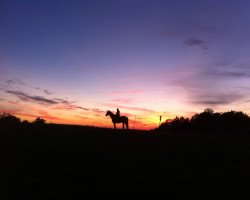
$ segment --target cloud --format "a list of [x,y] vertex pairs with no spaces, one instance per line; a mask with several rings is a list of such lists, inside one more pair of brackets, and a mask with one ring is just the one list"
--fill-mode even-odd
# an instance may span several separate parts
[[196,38],[190,38],[184,41],[184,43],[188,46],[194,46],[198,45],[198,46],[203,44],[207,42],[204,41]]
[[[130,110],[133,111],[145,112],[150,113],[154,113],[155,111],[153,110],[139,107],[131,106],[125,106],[119,105],[119,108],[124,109]],[[116,108],[118,106],[115,104],[105,104],[105,106]]]
[[19,98],[21,100],[30,102],[34,102],[40,104],[54,105],[60,103],[54,100],[50,99],[49,99],[39,96],[31,96],[27,94],[20,91],[15,91],[7,90],[6,93],[12,94]]
[[[8,79],[10,80],[6,80],[7,85],[3,86],[5,88],[0,88],[0,90],[2,90],[6,92],[7,93],[14,95],[20,99],[20,100],[30,102],[41,104],[51,105],[62,104],[71,104],[75,103],[76,102],[71,102],[64,99],[55,98],[53,99],[47,98],[43,96],[37,95],[30,95],[24,92],[17,90],[11,87],[15,84],[27,85],[25,83],[18,79]],[[47,95],[55,94],[55,92],[53,92],[47,89],[43,89],[40,87],[30,87],[37,90],[41,90]],[[83,107],[74,105],[74,106],[72,105],[72,107],[81,109],[85,109]]]
[[22,85],[26,85],[24,82],[19,79],[10,79],[5,82],[9,85],[18,84]]
[[221,57],[215,57],[207,61],[203,59],[202,64],[192,64],[192,66],[188,67],[178,74],[173,81],[166,83],[170,84],[178,90],[184,96],[183,101],[192,105],[206,105],[222,106],[230,104],[234,104],[238,102],[243,102],[250,97],[248,84],[250,76],[250,68],[248,67],[250,63],[248,60],[244,61],[239,61],[227,56]]
[[198,38],[189,38],[183,41],[185,42],[183,42],[186,46],[191,47],[196,46],[201,47],[201,48],[206,50],[207,48],[208,50],[208,42],[200,39]]
[[86,111],[90,109],[79,106],[76,106],[76,108],[84,110],[86,110]]
[[102,114],[106,112],[97,108],[93,108],[92,111],[98,113],[98,114]]
[[[182,93],[185,93],[186,97],[186,100],[190,103],[194,105],[212,105],[216,106],[229,104],[235,102],[245,99],[245,95],[240,91],[233,87],[226,87],[226,83],[222,83],[220,79],[214,78],[216,79],[207,78],[203,76],[195,75],[191,75],[190,77],[184,78],[182,79],[184,80],[177,81],[173,84],[181,89]],[[218,85],[222,85],[219,88]]]
[[118,99],[113,99],[112,102],[119,104],[131,104],[135,101],[133,99],[129,98],[116,98]]
[[55,98],[55,100],[59,101],[60,103],[69,105],[75,103],[74,101],[70,101],[63,99],[59,98]]
[[77,105],[74,104],[77,102],[73,101],[69,101],[64,99],[58,98],[53,99],[55,100],[59,103],[61,104],[57,106],[56,105],[55,109],[66,110],[72,110],[79,109],[87,111],[91,109],[87,108],[85,108],[81,106]]
[[66,100],[58,98],[53,99],[49,99],[41,96],[32,96],[20,91],[17,91],[7,90],[6,93],[12,94],[19,98],[20,100],[28,102],[32,102],[44,105],[44,104],[49,105],[57,105],[61,104],[60,108],[69,110],[76,109],[89,110],[89,109],[81,107],[82,106],[74,105],[75,102],[73,102]]
[[213,106],[229,104],[235,102],[244,98],[244,95],[235,93],[226,93],[222,94],[214,93],[215,94],[205,95],[199,95],[196,99],[191,102],[194,104],[198,104],[208,106]]
[[5,113],[12,114],[16,114],[21,111],[23,110],[21,109],[12,109],[4,108],[0,108],[0,113]]
[[9,100],[8,103],[15,105],[19,105],[19,102],[17,101],[13,101]]
[[46,89],[43,90],[46,95],[50,95],[55,93],[53,92],[52,92]]
[[29,95],[21,91],[8,90],[4,91],[9,94],[11,94],[15,96],[19,99],[23,101],[28,102],[36,103],[42,105],[48,105],[53,106],[53,109],[64,110],[74,110],[78,109],[86,111],[91,111],[102,113],[105,112],[95,108],[94,109],[86,108],[75,104],[75,101],[69,101],[64,99],[58,98],[50,99],[40,96]]
[[87,111],[91,109],[87,108],[85,108],[74,104],[70,102],[66,103],[65,102],[67,102],[68,101],[64,101],[64,104],[63,102],[58,102],[59,104],[52,108],[54,109],[63,110],[68,110],[66,111],[79,109]]
[[28,98],[30,98],[35,101],[38,102],[40,102],[50,104],[57,104],[59,103],[53,100],[44,98],[45,97],[37,96],[31,96]]
[[9,85],[15,84],[14,83],[14,81],[12,80],[8,80],[5,82]]
[[250,78],[250,72],[246,71],[232,71],[222,70],[224,71],[220,70],[221,71],[217,70],[211,70],[206,74],[209,74],[211,76],[216,76],[228,78],[232,78],[236,79],[241,78]]
[[143,90],[135,89],[136,90],[131,90],[119,91],[115,91],[107,92],[104,94],[111,95],[125,95],[132,94],[130,95],[136,94],[140,94],[144,92]]
[[199,69],[195,72],[179,76],[179,80],[174,81],[172,84],[181,90],[182,94],[186,94],[186,101],[193,105],[216,106],[221,106],[229,104],[236,102],[243,101],[246,96],[245,92],[240,89],[235,85],[232,85],[232,78],[238,81],[238,78],[246,77],[250,76],[246,73],[242,72],[236,72],[223,70],[211,69]]

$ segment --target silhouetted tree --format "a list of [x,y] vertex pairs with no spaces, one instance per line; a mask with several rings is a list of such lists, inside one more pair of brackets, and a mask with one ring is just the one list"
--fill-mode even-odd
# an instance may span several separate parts
[[214,126],[215,122],[214,116],[212,111],[211,113],[211,110],[205,110],[205,111],[199,114],[195,114],[194,117],[193,115],[190,121],[192,125],[192,127],[194,127],[198,129],[199,129],[203,128],[201,129],[207,128],[205,129],[210,129]]
[[160,129],[164,129],[179,130],[184,129],[182,130],[189,128],[189,120],[188,118],[180,117],[181,118],[177,117],[175,119],[171,120],[166,120],[164,124],[163,122],[160,126]]
[[21,119],[13,115],[4,113],[1,113],[0,116],[0,125],[5,126],[15,126],[19,124],[21,120],[19,120]]
[[35,121],[32,123],[39,125],[44,125],[46,122],[47,121],[39,117],[37,117]]
[[210,108],[206,108],[204,111],[204,112],[213,114],[215,112]]
[[23,122],[22,120],[22,124],[27,125],[29,124],[29,121],[28,120],[24,120]]
[[169,120],[161,124],[159,128],[163,130],[163,129],[176,130],[186,130],[190,129],[205,130],[243,130],[249,128],[250,128],[250,117],[242,112],[231,111],[222,113],[215,113],[212,109],[208,108],[203,111],[202,113],[193,115],[190,120],[187,118],[181,117],[177,117],[173,120]]
[[231,112],[226,112],[221,115],[220,120],[220,126],[224,128],[225,129],[229,129],[227,130],[234,129],[244,129],[248,127],[249,127],[250,123],[250,119],[248,115],[243,113],[244,112],[229,111]]

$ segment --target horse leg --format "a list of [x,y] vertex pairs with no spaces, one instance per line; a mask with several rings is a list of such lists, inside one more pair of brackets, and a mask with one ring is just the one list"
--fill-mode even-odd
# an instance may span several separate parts
[[113,123],[114,125],[114,129],[116,129],[116,125],[117,124]]
[[123,125],[123,130],[124,128],[124,123],[122,123]]
[[126,124],[127,129],[129,129],[128,125],[128,121]]

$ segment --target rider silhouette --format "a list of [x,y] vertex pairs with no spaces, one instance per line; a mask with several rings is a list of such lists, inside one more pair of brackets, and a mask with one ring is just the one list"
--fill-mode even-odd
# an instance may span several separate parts
[[115,113],[117,119],[121,118],[120,117],[120,112],[118,108],[117,109],[116,115]]

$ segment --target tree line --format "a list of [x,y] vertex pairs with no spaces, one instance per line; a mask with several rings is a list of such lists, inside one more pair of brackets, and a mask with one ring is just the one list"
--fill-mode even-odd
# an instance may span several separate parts
[[201,113],[193,115],[191,118],[179,117],[169,120],[167,120],[159,126],[160,131],[161,130],[229,130],[227,131],[234,130],[243,130],[250,129],[250,117],[245,113],[237,111],[219,112],[214,112],[211,108],[207,108]]
[[29,124],[43,125],[46,123],[46,120],[42,118],[38,117],[32,122],[31,123],[28,121],[27,120],[21,121],[21,119],[13,115],[6,113],[0,113],[0,126],[8,127],[11,126],[16,126],[22,124],[26,125]]

